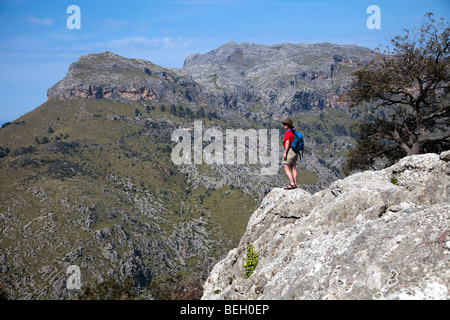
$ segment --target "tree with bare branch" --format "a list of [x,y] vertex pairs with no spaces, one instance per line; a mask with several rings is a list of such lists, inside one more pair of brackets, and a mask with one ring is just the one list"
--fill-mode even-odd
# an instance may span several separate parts
[[344,170],[347,174],[353,170],[363,170],[373,165],[377,158],[385,158],[391,163],[404,156],[430,152],[439,152],[450,149],[450,92],[450,60],[449,56],[450,46],[449,36],[450,32],[449,24],[442,18],[435,21],[433,13],[426,13],[425,21],[419,29],[405,30],[403,35],[396,36],[383,50],[377,48],[378,56],[368,64],[354,73],[354,80],[351,88],[343,98],[348,101],[351,107],[366,102],[369,110],[374,116],[373,121],[362,123],[357,128],[360,138],[355,147],[350,150]]

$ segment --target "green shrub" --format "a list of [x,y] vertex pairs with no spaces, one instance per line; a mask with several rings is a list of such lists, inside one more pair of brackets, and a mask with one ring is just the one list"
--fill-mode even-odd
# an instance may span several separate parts
[[247,248],[247,258],[246,263],[244,266],[245,270],[244,279],[248,279],[257,267],[259,254],[254,251],[252,244],[249,244]]

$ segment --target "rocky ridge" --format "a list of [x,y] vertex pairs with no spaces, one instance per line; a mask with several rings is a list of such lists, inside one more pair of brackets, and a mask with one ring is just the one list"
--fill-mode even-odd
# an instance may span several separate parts
[[63,100],[84,98],[91,99],[106,99],[116,101],[132,102],[141,100],[146,101],[153,101],[157,104],[164,100],[175,104],[199,99],[200,87],[193,81],[179,76],[169,69],[158,66],[148,61],[140,59],[128,59],[110,52],[105,52],[100,54],[89,54],[82,57],[76,62],[71,65],[64,79],[48,89],[47,94],[49,99],[56,97]]
[[[394,165],[383,170],[359,173],[337,181],[325,190],[312,194],[300,189],[289,191],[274,189],[266,196],[258,209],[252,215],[238,247],[230,251],[226,258],[217,263],[205,283],[203,299],[448,299],[450,280],[449,202],[450,180],[450,150],[439,155],[429,154],[406,157]],[[259,254],[258,264],[253,274],[246,280],[243,276],[248,244],[253,244],[254,251]]]
[[222,116],[230,116],[230,109],[252,117],[257,121],[269,118],[278,120],[286,116],[313,109],[319,110],[327,106],[340,109],[346,106],[338,95],[350,84],[353,70],[374,58],[375,54],[369,49],[352,45],[339,45],[327,43],[309,44],[296,44],[286,43],[269,46],[257,44],[229,42],[205,54],[194,54],[186,58],[183,68],[165,68],[141,59],[127,59],[110,52],[86,55],[71,65],[65,78],[49,89],[47,93],[49,98],[71,99],[80,98],[132,101],[142,100],[151,101],[156,104],[168,101],[175,104],[202,105],[210,105],[221,111]]
[[286,43],[270,46],[248,43],[241,43],[229,42],[205,54],[195,54],[187,57],[182,68],[178,71],[194,80],[210,95],[214,95],[217,106],[231,108],[250,114],[256,120],[271,118],[278,120],[285,116],[313,109],[319,110],[327,106],[338,109],[345,105],[339,97],[340,93],[348,86],[352,78],[351,71],[370,61],[375,55],[372,51],[366,48],[352,45],[340,45],[327,43],[307,44],[296,44]]

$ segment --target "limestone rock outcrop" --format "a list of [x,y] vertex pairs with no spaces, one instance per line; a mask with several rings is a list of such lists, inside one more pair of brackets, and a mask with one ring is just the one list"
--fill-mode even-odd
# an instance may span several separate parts
[[[450,151],[440,154],[429,154],[406,157],[391,167],[378,171],[368,171],[356,174],[335,182],[326,189],[313,194],[300,189],[292,190],[274,189],[266,196],[258,209],[252,215],[238,247],[230,251],[226,258],[216,264],[205,283],[203,299],[448,299],[450,280],[449,198],[450,182]],[[258,262],[253,274],[244,280],[247,247],[250,243],[259,255]]]
[[116,101],[132,102],[137,101],[152,101],[156,104],[163,100],[173,103],[187,103],[193,100],[199,100],[200,89],[196,83],[191,80],[179,76],[169,69],[158,66],[148,61],[137,59],[128,59],[110,52],[106,52],[98,54],[90,54],[83,56],[76,62],[71,65],[64,79],[60,81],[49,89],[47,93],[48,98],[71,99],[106,99]]

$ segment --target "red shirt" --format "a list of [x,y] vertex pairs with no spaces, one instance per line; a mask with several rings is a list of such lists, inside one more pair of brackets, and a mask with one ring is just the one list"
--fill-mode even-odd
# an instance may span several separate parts
[[290,131],[292,130],[287,130],[285,133],[283,141],[283,147],[287,147],[286,146],[285,144],[288,139],[290,145],[293,141],[294,136],[292,132]]

